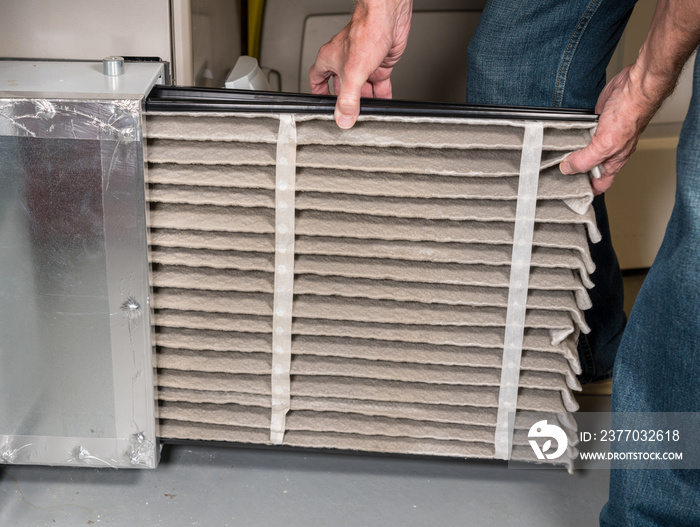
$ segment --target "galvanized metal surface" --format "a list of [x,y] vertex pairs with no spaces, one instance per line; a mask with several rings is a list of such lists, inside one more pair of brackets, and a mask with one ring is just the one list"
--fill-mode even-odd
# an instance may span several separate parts
[[[109,467],[156,467],[157,455],[147,257],[141,100],[153,84],[143,83],[138,99],[29,99],[20,91],[0,102],[0,312],[0,463],[39,464]],[[157,80],[161,65],[150,65],[150,73],[141,79]],[[29,81],[18,77],[18,84],[26,87]],[[0,75],[5,73],[5,63],[0,63]],[[82,62],[83,71],[91,65]]]

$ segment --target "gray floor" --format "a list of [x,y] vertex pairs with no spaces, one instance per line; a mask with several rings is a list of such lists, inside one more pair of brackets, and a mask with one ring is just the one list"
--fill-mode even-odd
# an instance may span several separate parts
[[[166,445],[159,468],[153,471],[121,471],[92,469],[6,466],[0,469],[0,527],[108,525],[115,526],[206,526],[286,527],[347,526],[449,526],[456,525],[566,527],[595,526],[600,509],[607,499],[610,472],[602,470],[579,471],[572,476],[562,470],[514,470],[499,462],[470,461],[349,455],[345,454],[185,445]],[[581,411],[609,411],[610,397],[580,397]],[[645,273],[633,273],[625,279],[628,312]]]
[[[32,467],[6,467],[0,470],[0,526],[75,526],[99,524],[117,526],[341,526],[515,525],[520,526],[593,526],[607,495],[609,472],[600,470],[584,471],[571,475],[562,470],[509,470],[504,463],[416,458],[400,458],[200,446],[166,445],[159,468],[154,471],[141,471]],[[610,403],[607,396],[595,398],[596,408]]]

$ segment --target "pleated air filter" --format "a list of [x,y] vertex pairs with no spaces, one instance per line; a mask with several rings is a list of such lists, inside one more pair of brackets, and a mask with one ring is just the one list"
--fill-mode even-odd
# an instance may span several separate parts
[[587,239],[598,241],[588,176],[563,176],[557,166],[567,153],[587,145],[595,119],[590,115],[434,106],[419,112],[395,104],[390,111],[367,108],[352,131],[338,130],[327,108],[258,102],[251,107],[210,99],[182,105],[185,96],[151,102],[147,118],[151,251],[161,437],[479,458],[535,459],[527,438],[531,421],[515,420],[513,433],[508,418],[514,407],[565,428],[572,442],[561,463],[575,455],[575,424],[568,413],[578,409],[571,390],[579,390],[576,345],[579,332],[588,332],[582,311],[590,307],[591,262]]

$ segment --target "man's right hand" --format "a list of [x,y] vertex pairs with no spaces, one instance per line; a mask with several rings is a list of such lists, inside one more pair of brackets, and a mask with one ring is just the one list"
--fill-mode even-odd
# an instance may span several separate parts
[[601,94],[595,110],[600,115],[597,129],[590,145],[581,150],[571,153],[559,166],[564,174],[584,173],[596,166],[602,167],[602,178],[592,180],[593,193],[597,195],[605,191],[612,185],[614,177],[624,165],[634,151],[641,134],[663,102],[673,91],[684,64],[700,42],[700,2],[696,0],[659,0],[649,32],[635,62],[611,80]]
[[356,123],[360,110],[360,97],[391,98],[392,92],[390,78],[391,72],[406,48],[412,13],[412,0],[358,0],[350,23],[321,48],[309,73],[311,89],[314,94],[330,94],[330,82],[333,82],[334,91],[338,95],[335,110],[335,120],[340,128],[349,129]]

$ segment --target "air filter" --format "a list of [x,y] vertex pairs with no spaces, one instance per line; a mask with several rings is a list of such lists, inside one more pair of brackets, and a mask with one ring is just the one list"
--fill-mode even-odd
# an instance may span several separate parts
[[[575,445],[575,424],[568,414],[578,408],[571,390],[579,390],[576,345],[579,332],[588,332],[582,311],[591,306],[587,290],[593,268],[587,240],[598,241],[588,176],[562,174],[557,166],[567,153],[588,144],[595,117],[584,113],[368,101],[354,129],[340,131],[332,120],[332,99],[306,96],[238,95],[233,100],[227,92],[162,89],[149,96],[147,120],[147,170],[155,334],[157,353],[160,436],[167,439],[208,440],[476,458],[535,459],[526,437],[533,418],[513,418],[515,409],[560,425]],[[567,464],[576,452],[572,446],[559,461]]]

